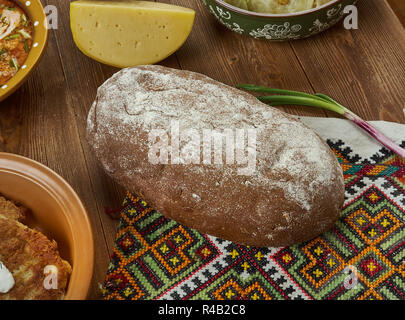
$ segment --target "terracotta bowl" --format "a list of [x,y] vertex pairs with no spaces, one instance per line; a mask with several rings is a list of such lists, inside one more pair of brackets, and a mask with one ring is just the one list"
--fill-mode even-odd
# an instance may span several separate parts
[[28,1],[24,0],[12,0],[22,8],[29,17],[34,25],[33,44],[26,61],[14,77],[9,80],[4,86],[0,87],[0,101],[4,100],[22,85],[38,64],[43,54],[47,44],[48,38],[48,30],[46,26],[46,14],[40,0],[32,0]]
[[354,5],[358,0],[333,0],[319,7],[299,12],[286,14],[266,14],[249,11],[233,6],[222,0],[201,0],[207,8],[216,18],[221,23],[231,30],[240,34],[244,34],[258,39],[262,39],[274,41],[282,41],[300,39],[314,35],[324,31],[336,24],[344,17],[344,8],[348,5]]
[[81,300],[86,298],[92,277],[94,261],[94,245],[92,229],[85,209],[78,196],[65,180],[44,165],[24,157],[6,153],[0,153],[0,193],[11,199],[15,200],[21,203],[32,211],[32,215],[27,222],[28,227],[40,229],[49,239],[54,239],[57,243],[61,257],[69,262],[73,269],[68,286],[65,300]]

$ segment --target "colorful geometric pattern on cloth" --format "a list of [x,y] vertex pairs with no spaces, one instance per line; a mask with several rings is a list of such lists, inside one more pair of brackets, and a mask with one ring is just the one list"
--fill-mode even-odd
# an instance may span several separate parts
[[108,299],[200,299],[208,300],[239,299],[265,300],[278,299],[405,299],[405,161],[382,149],[375,157],[366,160],[353,154],[353,150],[341,141],[327,141],[343,167],[346,187],[346,200],[339,220],[332,230],[308,242],[284,248],[259,248],[244,246],[200,233],[166,218],[151,208],[139,197],[129,194],[123,204],[114,250],[103,290],[103,298]]

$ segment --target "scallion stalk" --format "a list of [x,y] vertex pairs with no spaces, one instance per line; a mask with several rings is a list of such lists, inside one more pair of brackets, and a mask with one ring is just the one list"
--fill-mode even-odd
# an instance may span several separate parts
[[273,106],[278,105],[300,105],[307,106],[316,107],[332,111],[343,115],[345,111],[335,104],[328,102],[324,100],[305,97],[297,96],[293,96],[275,95],[273,96],[261,96],[257,98],[261,101],[265,102]]
[[10,66],[14,68],[18,71],[19,69],[19,67],[17,59],[14,57],[13,56],[10,60],[9,65],[10,63]]
[[28,20],[25,14],[22,14],[23,25],[26,26],[27,26],[28,22]]
[[24,49],[27,54],[29,52],[29,48],[27,40],[24,40]]
[[281,105],[300,105],[320,108],[335,112],[345,117],[350,120],[356,125],[365,131],[387,148],[405,159],[405,150],[367,122],[345,107],[328,96],[323,94],[317,94],[313,95],[301,92],[263,87],[250,84],[237,85],[238,88],[256,92],[261,92],[272,93],[275,95],[256,97],[261,101],[267,103],[272,106]]
[[30,39],[31,37],[31,35],[23,29],[22,29],[18,31],[25,39]]
[[16,34],[9,36],[4,39],[6,40],[10,40],[19,38],[22,36],[19,34]]

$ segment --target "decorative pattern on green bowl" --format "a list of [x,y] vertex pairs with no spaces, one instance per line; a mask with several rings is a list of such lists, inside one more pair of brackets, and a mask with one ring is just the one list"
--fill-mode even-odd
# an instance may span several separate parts
[[319,33],[331,27],[340,21],[344,15],[344,8],[348,5],[354,5],[358,0],[333,0],[329,3],[317,9],[308,10],[301,13],[277,15],[267,15],[250,12],[234,7],[221,0],[201,0],[216,19],[221,23],[231,30],[240,34],[248,35],[257,39],[265,39],[275,41],[281,41],[299,39],[305,38]]

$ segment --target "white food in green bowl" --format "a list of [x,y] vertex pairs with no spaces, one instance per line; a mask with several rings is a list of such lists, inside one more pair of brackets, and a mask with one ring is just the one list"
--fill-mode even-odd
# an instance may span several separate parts
[[228,3],[236,7],[246,10],[261,13],[274,13],[274,14],[299,12],[318,7],[332,0],[224,0]]
[[218,21],[231,30],[237,33],[247,35],[257,39],[264,39],[272,41],[287,41],[306,38],[315,35],[328,29],[341,21],[347,12],[347,7],[356,4],[357,0],[201,0]]

